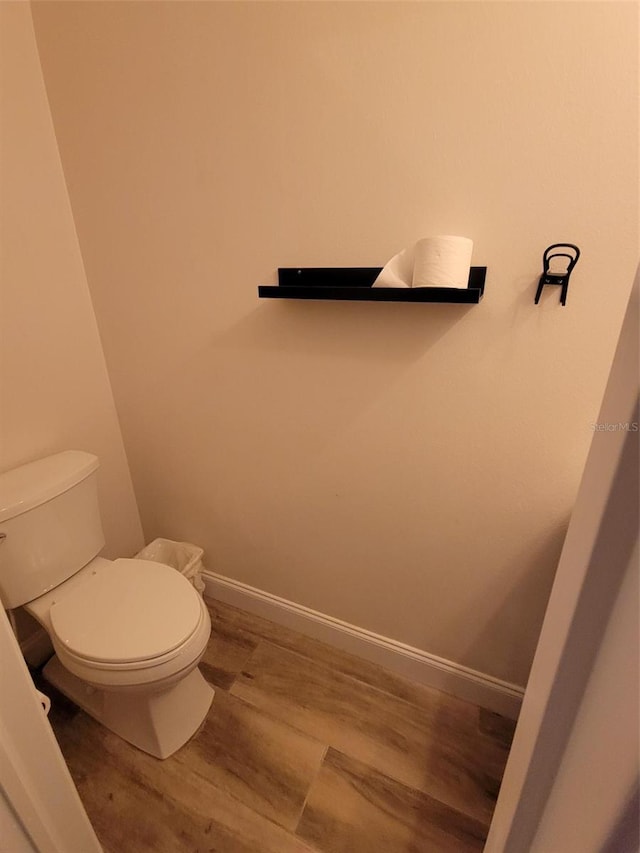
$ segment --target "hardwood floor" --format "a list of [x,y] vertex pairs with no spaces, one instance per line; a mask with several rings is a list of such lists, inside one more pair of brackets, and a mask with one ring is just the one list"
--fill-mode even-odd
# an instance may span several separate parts
[[220,602],[209,600],[213,633],[200,669],[216,690],[213,705],[200,731],[171,758],[159,762],[116,737],[46,685],[52,700],[51,723],[89,816],[106,853],[376,853],[463,853],[483,848],[513,732],[513,723],[485,710],[401,678],[374,665]]

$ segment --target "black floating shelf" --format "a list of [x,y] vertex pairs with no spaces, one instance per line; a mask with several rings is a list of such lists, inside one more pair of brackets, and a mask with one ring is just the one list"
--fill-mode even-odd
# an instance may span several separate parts
[[258,287],[259,298],[371,301],[424,303],[453,303],[478,304],[483,296],[487,267],[471,267],[467,288],[428,287],[420,288],[377,288],[371,287],[382,268],[378,267],[350,268],[278,268],[278,286],[262,285]]

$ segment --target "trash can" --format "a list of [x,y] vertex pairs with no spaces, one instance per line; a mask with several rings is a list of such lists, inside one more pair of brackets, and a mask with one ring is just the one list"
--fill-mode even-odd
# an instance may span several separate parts
[[179,571],[194,587],[201,595],[204,591],[205,587],[202,577],[203,564],[202,563],[203,549],[190,543],[172,541],[158,537],[136,554],[136,558],[166,564]]

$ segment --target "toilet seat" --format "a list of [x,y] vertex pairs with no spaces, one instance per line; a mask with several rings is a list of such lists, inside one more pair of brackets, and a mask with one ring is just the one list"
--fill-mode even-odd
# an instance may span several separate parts
[[203,655],[210,633],[210,621],[208,611],[201,597],[186,579],[173,569],[163,564],[133,559],[120,559],[112,562],[104,561],[88,571],[83,581],[56,598],[50,608],[51,639],[61,663],[74,674],[91,684],[112,688],[163,683],[174,678]]
[[197,629],[201,617],[200,598],[188,581],[173,569],[163,564],[148,561],[119,559],[106,566],[94,568],[84,582],[51,606],[50,615],[53,633],[71,655],[97,663],[119,664],[136,663],[153,660],[177,650]]

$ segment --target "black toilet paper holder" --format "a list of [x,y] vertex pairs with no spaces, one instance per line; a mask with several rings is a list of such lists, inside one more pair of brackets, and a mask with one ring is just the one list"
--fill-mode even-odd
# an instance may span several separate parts
[[[576,245],[568,243],[556,243],[546,248],[543,254],[543,272],[539,280],[534,303],[538,304],[544,285],[558,285],[562,287],[560,301],[563,307],[566,303],[570,275],[580,256],[580,250]],[[562,270],[550,271],[552,259],[563,258],[567,259],[566,268]],[[569,251],[553,251],[555,250],[571,250]]]

